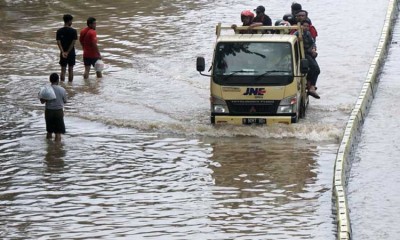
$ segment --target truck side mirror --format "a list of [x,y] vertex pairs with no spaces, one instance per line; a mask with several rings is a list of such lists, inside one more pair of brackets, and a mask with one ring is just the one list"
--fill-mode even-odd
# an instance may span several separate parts
[[202,72],[205,70],[205,61],[204,57],[197,57],[196,63],[196,67],[197,71]]
[[308,73],[309,67],[309,63],[308,59],[301,59],[300,64],[300,71],[303,75],[304,74]]

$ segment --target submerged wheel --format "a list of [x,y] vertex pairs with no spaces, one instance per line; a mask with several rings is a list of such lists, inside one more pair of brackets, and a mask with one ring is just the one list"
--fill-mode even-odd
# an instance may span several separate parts
[[295,117],[294,115],[291,119],[292,124],[293,123],[297,123],[299,120],[299,116],[297,113]]
[[299,120],[301,112],[301,107],[299,106],[297,106],[300,111],[297,111],[295,116],[292,116],[291,119],[291,123],[295,123],[299,122]]
[[306,115],[306,103],[305,105],[304,100],[302,100],[300,106],[299,116],[300,118],[304,118]]

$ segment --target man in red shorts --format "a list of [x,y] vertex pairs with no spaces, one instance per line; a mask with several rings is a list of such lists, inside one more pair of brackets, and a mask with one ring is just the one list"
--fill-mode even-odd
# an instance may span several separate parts
[[[94,67],[97,60],[101,59],[101,54],[100,54],[97,42],[96,25],[96,19],[90,16],[87,20],[87,27],[81,30],[79,40],[82,46],[83,50],[83,57],[85,69],[84,75],[84,79],[88,79],[90,70],[92,65]],[[96,71],[96,74],[98,78],[102,78],[102,72],[100,71]]]

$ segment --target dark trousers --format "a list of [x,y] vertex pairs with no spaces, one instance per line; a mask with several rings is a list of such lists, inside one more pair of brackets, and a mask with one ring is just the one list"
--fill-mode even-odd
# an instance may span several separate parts
[[57,110],[45,109],[45,113],[46,131],[49,133],[58,133],[65,134],[64,114],[62,109]]
[[310,55],[306,54],[306,59],[308,59],[309,65],[309,70],[307,76],[307,81],[313,86],[315,86],[319,75],[320,73],[320,69],[318,64],[316,60]]

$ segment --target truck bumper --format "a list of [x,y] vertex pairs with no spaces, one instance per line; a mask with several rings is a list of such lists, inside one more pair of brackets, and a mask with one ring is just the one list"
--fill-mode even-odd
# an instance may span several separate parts
[[260,116],[255,117],[239,116],[215,116],[214,119],[214,123],[217,124],[221,124],[242,125],[247,125],[251,124],[262,125],[270,125],[278,123],[289,124],[293,123],[292,122],[292,117],[290,116],[270,116],[266,117]]

